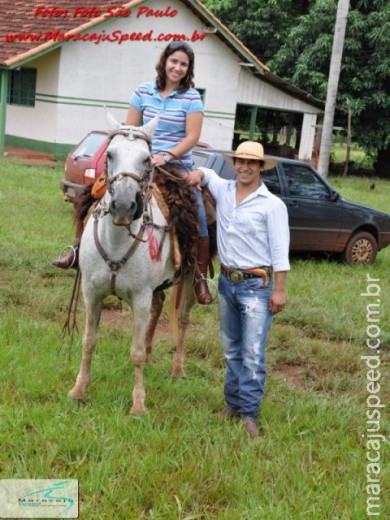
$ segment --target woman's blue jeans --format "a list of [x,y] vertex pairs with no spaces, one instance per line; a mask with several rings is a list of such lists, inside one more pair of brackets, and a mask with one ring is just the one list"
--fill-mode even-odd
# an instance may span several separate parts
[[266,364],[265,355],[267,338],[272,321],[272,314],[269,308],[269,301],[273,288],[273,281],[271,277],[268,287],[264,287],[262,278],[245,279],[239,283],[232,282],[222,273],[219,278],[218,291],[219,295],[220,329],[224,354],[227,367],[224,389],[225,399],[229,408],[237,413],[242,417],[256,420],[259,414],[261,401],[264,395],[266,375]]
[[[198,190],[196,186],[193,186],[193,191],[196,196],[196,198],[198,205],[198,214],[199,218],[200,228],[199,236],[202,237],[208,236],[207,216],[205,210],[202,195],[202,191]],[[189,171],[194,168],[193,163],[186,168],[179,167],[178,170],[179,173],[185,173]]]
[[201,237],[208,236],[207,218],[205,210],[202,196],[202,192],[200,191],[195,187],[193,189],[197,199],[198,206],[198,210],[200,225],[200,231],[199,236]]

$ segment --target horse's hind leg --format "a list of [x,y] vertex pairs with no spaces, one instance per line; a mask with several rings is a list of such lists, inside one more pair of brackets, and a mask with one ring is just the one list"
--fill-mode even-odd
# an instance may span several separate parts
[[85,392],[91,378],[91,362],[97,339],[97,331],[101,313],[101,300],[95,299],[93,302],[85,300],[86,306],[86,323],[83,338],[82,357],[79,372],[77,376],[75,385],[69,392],[69,398],[85,401]]
[[186,279],[184,289],[184,297],[183,297],[177,318],[178,322],[178,332],[177,343],[173,359],[172,372],[172,377],[181,378],[185,378],[186,376],[184,369],[185,350],[184,345],[185,338],[188,326],[190,323],[190,316],[191,310],[195,302],[195,300],[191,276],[187,276]]
[[158,292],[153,294],[153,297],[151,309],[148,325],[145,338],[146,358],[146,362],[149,362],[152,352],[152,343],[156,327],[157,324],[162,311],[165,298],[165,295],[163,291]]

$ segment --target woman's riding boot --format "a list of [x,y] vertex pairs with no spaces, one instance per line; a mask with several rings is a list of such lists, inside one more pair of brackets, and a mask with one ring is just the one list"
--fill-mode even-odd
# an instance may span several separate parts
[[213,299],[210,293],[208,288],[206,279],[209,260],[209,236],[203,237],[198,237],[197,259],[195,269],[194,284],[194,288],[198,303],[205,305],[212,303]]
[[53,265],[62,269],[67,269],[71,268],[78,269],[78,256],[79,251],[80,239],[76,238],[72,246],[68,246],[71,248],[69,253],[65,257],[57,259],[52,261],[52,265]]
[[76,219],[76,234],[73,245],[69,246],[71,248],[69,253],[65,257],[57,259],[51,262],[53,263],[51,264],[62,269],[67,269],[71,268],[78,269],[79,252],[79,248],[81,240],[82,235],[84,230],[84,222],[80,219]]

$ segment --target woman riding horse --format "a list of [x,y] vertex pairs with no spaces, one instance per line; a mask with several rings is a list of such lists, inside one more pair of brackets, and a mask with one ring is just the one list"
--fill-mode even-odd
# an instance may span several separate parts
[[[132,95],[125,125],[134,126],[139,126],[148,122],[159,114],[159,120],[158,125],[152,139],[152,154],[151,165],[157,167],[164,167],[168,164],[181,173],[192,170],[193,164],[191,151],[199,140],[203,118],[203,105],[199,94],[194,88],[193,78],[194,74],[194,54],[192,49],[187,43],[180,41],[170,43],[164,50],[156,66],[157,76],[155,81],[141,84]],[[200,225],[200,234],[198,238],[197,255],[197,264],[198,268],[194,280],[194,286],[197,299],[200,304],[209,304],[213,301],[206,282],[206,277],[209,260],[209,241],[206,216],[201,193],[194,188],[197,197]],[[76,238],[71,251],[66,257],[53,261],[53,265],[65,269],[72,267],[77,267],[78,257],[78,250],[83,227],[82,223],[77,222]]]

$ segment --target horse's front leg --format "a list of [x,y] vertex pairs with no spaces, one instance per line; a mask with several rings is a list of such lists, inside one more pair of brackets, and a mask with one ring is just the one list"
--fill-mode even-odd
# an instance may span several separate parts
[[185,281],[184,292],[184,297],[179,311],[178,322],[178,335],[176,349],[173,358],[172,373],[172,377],[181,378],[185,378],[186,376],[184,369],[185,352],[184,345],[185,338],[188,326],[190,323],[190,316],[191,310],[195,302],[195,298],[192,281],[192,276],[187,276]]
[[[147,412],[147,409],[144,403],[146,394],[145,393],[143,381],[143,366],[146,360],[145,338],[152,298],[152,295],[147,299],[144,294],[142,298],[142,303],[133,303],[133,337],[130,352],[130,358],[134,364],[135,376],[134,386],[132,395],[133,401],[131,412],[133,414],[138,414]],[[137,298],[134,299],[136,302]]]
[[91,362],[97,339],[97,331],[101,313],[102,302],[101,299],[95,298],[89,298],[85,297],[86,315],[86,320],[84,333],[83,337],[82,356],[79,372],[77,376],[75,385],[69,392],[69,397],[81,401],[85,401],[85,392],[91,378]]
[[158,292],[153,294],[153,298],[152,303],[150,315],[145,338],[146,358],[146,362],[149,362],[152,352],[152,343],[156,327],[157,324],[162,311],[165,298],[165,295],[163,291]]

